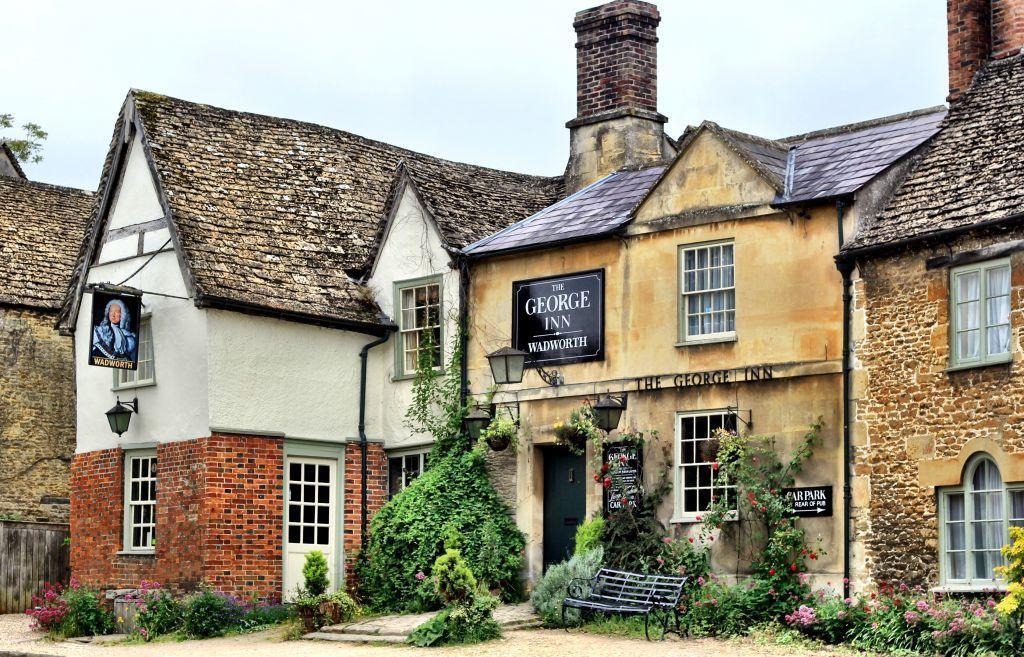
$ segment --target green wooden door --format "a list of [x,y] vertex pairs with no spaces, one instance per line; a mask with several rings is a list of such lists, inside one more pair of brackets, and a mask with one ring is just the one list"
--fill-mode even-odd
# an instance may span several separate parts
[[552,448],[544,450],[544,520],[543,551],[544,567],[561,562],[571,556],[574,549],[576,527],[584,521],[586,509],[584,480],[586,475],[585,456],[576,455],[563,448]]

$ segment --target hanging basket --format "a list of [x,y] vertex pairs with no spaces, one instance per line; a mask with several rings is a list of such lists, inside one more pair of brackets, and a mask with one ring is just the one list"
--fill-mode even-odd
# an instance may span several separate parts
[[490,449],[495,452],[501,452],[507,450],[511,443],[511,437],[507,435],[496,435],[487,438],[487,444]]

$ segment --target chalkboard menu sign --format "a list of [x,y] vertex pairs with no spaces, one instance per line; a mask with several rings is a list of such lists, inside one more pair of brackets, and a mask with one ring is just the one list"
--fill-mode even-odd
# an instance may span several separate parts
[[514,347],[527,353],[527,365],[561,364],[604,359],[603,333],[604,309],[603,305],[604,283],[603,269],[554,277],[513,282],[512,342]]
[[606,511],[614,511],[627,507],[634,509],[638,507],[642,493],[643,471],[643,446],[631,442],[605,445],[604,456],[604,464],[608,467],[605,475],[611,482],[604,487],[604,502]]

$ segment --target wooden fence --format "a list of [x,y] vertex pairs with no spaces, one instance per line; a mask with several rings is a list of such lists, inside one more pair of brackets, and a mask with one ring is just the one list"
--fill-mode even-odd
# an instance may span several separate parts
[[69,549],[66,543],[69,536],[69,526],[65,524],[12,521],[0,521],[0,613],[20,613],[31,607],[32,596],[38,593],[45,582],[56,582],[67,583],[70,574],[69,561]]

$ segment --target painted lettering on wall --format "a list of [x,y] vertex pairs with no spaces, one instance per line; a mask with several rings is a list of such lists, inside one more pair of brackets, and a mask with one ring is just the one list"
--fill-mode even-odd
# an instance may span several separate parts
[[513,346],[530,354],[526,364],[568,363],[603,359],[603,271],[593,271],[513,283]]
[[734,383],[768,381],[773,379],[773,365],[758,365],[730,369],[662,375],[636,377],[636,390],[640,392],[674,388],[682,388]]

